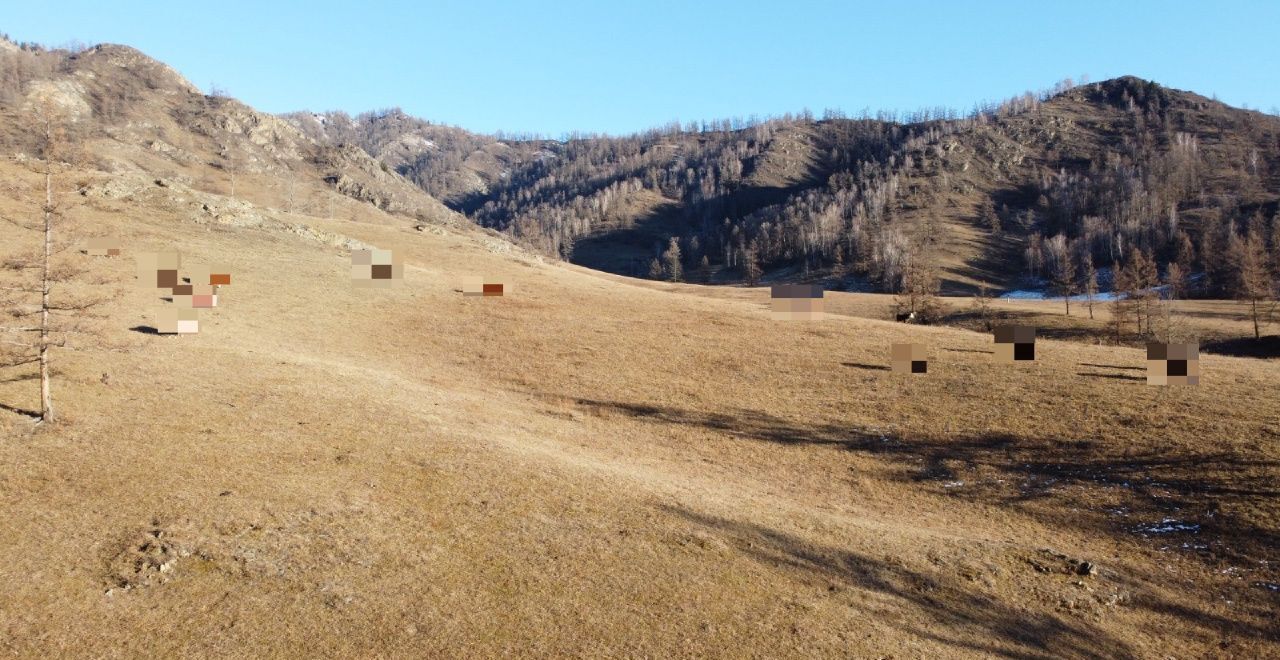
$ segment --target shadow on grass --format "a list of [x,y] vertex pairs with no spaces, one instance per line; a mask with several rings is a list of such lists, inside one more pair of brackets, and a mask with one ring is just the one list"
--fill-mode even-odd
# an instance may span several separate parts
[[1068,341],[1074,341],[1082,343],[1089,343],[1107,335],[1104,331],[1086,326],[1072,326],[1066,327],[1046,326],[1036,326],[1037,338]]
[[1147,378],[1123,374],[1099,373],[1089,372],[1077,372],[1078,377],[1079,376],[1118,380],[1141,381],[1145,381]]
[[1145,370],[1145,367],[1098,364],[1092,363],[1082,363],[1078,363],[1079,366],[1125,370],[1132,370],[1141,371]]
[[[755,411],[702,412],[672,407],[574,398],[578,407],[598,416],[621,415],[653,423],[713,429],[731,437],[783,445],[827,446],[873,456],[897,465],[897,480],[923,485],[964,479],[964,488],[939,489],[940,494],[981,505],[1012,508],[1055,528],[1085,530],[1151,549],[1171,549],[1216,570],[1225,564],[1258,568],[1258,576],[1273,582],[1280,564],[1280,533],[1272,523],[1280,514],[1280,460],[1246,458],[1232,450],[1171,454],[1160,447],[1126,448],[1126,455],[1109,455],[1097,441],[1028,437],[991,433],[961,436],[907,438],[890,432],[825,424],[803,424]],[[753,552],[763,561],[785,564],[845,579],[913,601],[926,609],[949,633],[931,638],[982,652],[1025,658],[1067,655],[1079,644],[1091,649],[1084,657],[1115,657],[1125,647],[1097,632],[1042,615],[1027,615],[953,584],[932,582],[901,567],[831,549],[816,551],[775,531],[703,517],[700,523],[739,531],[765,539]],[[1140,595],[1135,604],[1156,613],[1176,617],[1181,625],[1266,643],[1280,636],[1279,625],[1253,623],[1267,620],[1274,596],[1257,588],[1234,594],[1239,619],[1216,616],[1185,601],[1169,602],[1150,587],[1167,583],[1168,576],[1153,569],[1149,574],[1121,579]],[[961,634],[966,626],[975,626],[1017,644],[1024,651],[1010,654]],[[1186,524],[1168,532],[1154,529],[1172,519]],[[1125,515],[1114,515],[1117,500]]]
[[128,329],[134,332],[150,335],[158,335],[159,333],[155,327],[143,325],[139,325]]
[[1280,357],[1280,335],[1271,335],[1256,339],[1252,337],[1225,339],[1201,343],[1200,348],[1202,352],[1236,357],[1273,358]]
[[891,368],[881,365],[874,365],[861,363],[847,362],[843,362],[842,365],[848,367],[868,370],[887,371]]
[[814,544],[789,534],[757,524],[704,515],[681,507],[662,505],[665,510],[716,535],[729,538],[738,551],[767,566],[801,572],[807,576],[881,594],[924,614],[931,624],[920,630],[899,617],[888,618],[907,632],[961,650],[999,657],[1026,659],[1052,657],[1107,658],[1137,657],[1132,645],[1083,621],[1073,621],[1048,613],[1032,613],[982,593],[952,577],[937,573],[927,574],[909,569],[890,557],[878,558],[835,547]]
[[954,352],[976,353],[979,354],[994,354],[994,351],[981,350],[973,349],[969,349],[953,348],[945,347],[941,350],[944,350]]
[[[827,446],[866,454],[898,464],[900,479],[915,483],[965,479],[966,487],[945,490],[946,495],[982,504],[1014,507],[1052,526],[1092,530],[1131,541],[1153,545],[1202,545],[1196,555],[1211,566],[1223,562],[1253,566],[1280,567],[1280,532],[1271,521],[1280,519],[1280,460],[1244,457],[1232,449],[1171,454],[1162,447],[1125,447],[1123,455],[1108,454],[1106,446],[1094,441],[987,433],[963,436],[907,437],[890,432],[827,424],[803,424],[748,409],[712,412],[602,400],[574,399],[577,407],[595,415],[620,415],[648,422],[716,430],[734,438],[787,445]],[[1189,523],[1195,527],[1154,535],[1144,535],[1138,526],[1168,517]],[[1116,517],[1110,507],[1096,503],[1118,501],[1127,507],[1127,516]]]
[[4,403],[0,403],[0,410],[3,410],[35,419],[40,419],[41,415],[38,411],[31,410],[10,405]]

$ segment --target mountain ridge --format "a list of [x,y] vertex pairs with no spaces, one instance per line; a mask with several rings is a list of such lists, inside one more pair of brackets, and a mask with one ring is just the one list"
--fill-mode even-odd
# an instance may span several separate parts
[[[541,252],[616,273],[642,277],[675,237],[681,249],[685,277],[694,281],[735,282],[745,280],[744,257],[753,252],[765,271],[807,278],[849,274],[890,292],[900,284],[890,252],[930,216],[942,229],[943,290],[970,293],[978,284],[1007,289],[1028,278],[1048,277],[1025,253],[1059,232],[1069,239],[1087,238],[1095,260],[1105,267],[1124,256],[1114,256],[1116,241],[1136,242],[1165,264],[1179,230],[1198,238],[1207,213],[1230,225],[1259,212],[1274,227],[1280,168],[1280,119],[1129,75],[988,105],[961,119],[949,111],[873,119],[786,117],[744,127],[713,121],[709,132],[668,128],[619,137],[515,141],[432,125],[396,110],[341,117],[351,128],[342,135],[484,226],[494,227]],[[1102,198],[1113,192],[1070,191],[1071,187],[1132,188],[1136,183],[1146,191],[1116,203],[1092,199],[1082,206],[1065,199],[1075,194]],[[1162,235],[1156,226],[1171,204],[1184,221]],[[1193,146],[1190,164],[1167,163],[1179,158],[1179,133]],[[1124,205],[1141,206],[1140,228],[1130,230]],[[1105,236],[1084,226],[1088,216],[1111,227]],[[1100,181],[1108,167],[1125,171],[1113,182]],[[877,216],[887,213],[905,219],[896,227]],[[990,214],[998,213],[1002,232],[992,232]],[[859,200],[833,199],[852,189]],[[296,125],[304,121],[298,113],[286,117]],[[728,229],[709,226],[728,218]],[[1193,184],[1173,179],[1195,175]]]
[[[102,44],[77,52],[19,47],[5,52],[0,78],[0,145],[19,153],[31,152],[35,143],[21,120],[40,96],[59,106],[74,120],[68,125],[82,152],[92,157],[94,167],[106,174],[145,173],[233,197],[253,190],[251,202],[292,211],[304,202],[289,199],[298,181],[315,184],[342,197],[425,222],[459,225],[460,217],[360,149],[318,143],[273,114],[260,112],[230,97],[203,93],[174,69],[129,46]],[[270,185],[259,188],[242,184],[249,179],[272,180]],[[327,207],[323,193],[315,192],[314,211]]]

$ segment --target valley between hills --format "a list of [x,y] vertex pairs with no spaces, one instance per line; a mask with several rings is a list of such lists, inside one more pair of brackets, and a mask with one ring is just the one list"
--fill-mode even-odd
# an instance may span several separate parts
[[[34,425],[41,401],[32,365],[0,370],[0,646],[7,656],[688,657],[1270,657],[1278,653],[1280,586],[1280,368],[1240,302],[1213,295],[1178,301],[1179,332],[1228,347],[1201,352],[1199,387],[1148,387],[1140,339],[1109,342],[1108,305],[1064,315],[1061,300],[991,300],[992,319],[1040,326],[1034,364],[996,363],[990,335],[971,312],[977,285],[1011,289],[1027,266],[979,262],[987,247],[1019,258],[1039,221],[1037,199],[1006,198],[1014,216],[1031,208],[1031,226],[994,235],[980,224],[982,183],[999,169],[1006,183],[1037,175],[1011,159],[974,159],[965,174],[946,174],[969,138],[901,146],[939,154],[897,185],[914,190],[883,221],[915,226],[928,196],[945,207],[939,260],[944,324],[894,323],[895,295],[874,288],[881,272],[852,253],[785,251],[787,229],[753,287],[735,268],[732,224],[791,195],[841,196],[828,182],[842,156],[789,171],[781,141],[837,141],[838,121],[782,127],[722,202],[739,210],[704,277],[637,277],[621,264],[652,256],[651,234],[607,236],[622,212],[530,229],[563,209],[559,196],[505,195],[492,170],[552,175],[520,160],[540,151],[630,147],[484,142],[458,163],[402,159],[199,90],[171,68],[126,46],[100,45],[78,53],[24,50],[6,42],[4,71],[21,71],[21,86],[0,99],[0,215],[20,221],[42,217],[45,163],[28,123],[34,107],[55,108],[70,129],[53,185],[71,245],[96,235],[119,238],[120,256],[61,255],[84,275],[53,295],[103,294],[91,330],[52,351],[54,420]],[[232,278],[193,335],[156,335],[152,313],[166,301],[136,278],[135,255],[166,250],[231,268]],[[1078,87],[979,136],[998,154],[1008,134],[1076,113],[1120,81]],[[642,184],[614,205],[665,227],[697,227],[707,201],[676,200]],[[805,279],[829,282],[822,321],[774,320],[768,282]],[[386,290],[351,286],[351,250],[396,249],[404,278]],[[1277,195],[1275,153],[1263,151],[1264,167],[1230,212],[1270,223]],[[929,373],[910,377],[888,370],[891,343],[927,344]],[[0,256],[14,264],[39,247],[38,235],[3,224]],[[1188,195],[1180,215],[1195,232],[1224,208],[1213,195]],[[1248,136],[1205,130],[1198,149],[1226,163]],[[503,297],[463,296],[468,275],[511,284]],[[578,248],[621,255],[598,269],[572,262]],[[1058,159],[1090,138],[1064,122]],[[1222,165],[1196,170],[1205,187],[1229,188]],[[1163,267],[1169,236],[1138,229]],[[509,213],[527,229],[481,220]],[[19,283],[25,271],[6,267],[0,283]],[[1193,113],[1179,94],[1159,102]],[[1239,118],[1208,105],[1194,113]]]

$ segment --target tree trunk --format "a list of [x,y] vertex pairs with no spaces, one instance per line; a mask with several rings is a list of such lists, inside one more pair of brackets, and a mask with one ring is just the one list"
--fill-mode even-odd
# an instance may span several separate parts
[[42,277],[42,296],[39,356],[39,363],[41,398],[41,421],[45,422],[53,420],[54,413],[51,394],[49,360],[50,282],[50,263],[52,250],[53,210],[51,166],[47,162],[48,155],[46,153],[46,169],[45,173],[46,197],[44,212],[44,243]]
[[1259,320],[1257,306],[1257,299],[1253,299],[1251,302],[1252,306],[1252,318],[1255,331],[1255,339],[1260,339]]

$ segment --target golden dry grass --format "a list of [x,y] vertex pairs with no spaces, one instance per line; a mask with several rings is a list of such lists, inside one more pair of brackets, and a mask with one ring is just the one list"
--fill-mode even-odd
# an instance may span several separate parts
[[[640,282],[502,252],[480,232],[426,231],[365,208],[352,220],[290,215],[292,223],[404,251],[406,280],[391,291],[351,287],[346,250],[277,230],[194,224],[163,208],[125,201],[115,210],[80,208],[95,224],[122,232],[131,251],[169,248],[234,267],[234,280],[195,337],[136,333],[159,294],[132,286],[132,257],[90,262],[130,289],[110,310],[114,351],[59,352],[55,395],[62,420],[33,430],[22,414],[0,412],[11,429],[0,444],[0,651],[19,656],[389,656],[1056,657],[1266,656],[1276,654],[1277,504],[1280,369],[1275,362],[1205,355],[1200,388],[1152,388],[1141,382],[1144,354],[1132,348],[1044,340],[1035,365],[995,365],[988,334],[877,322],[884,297],[829,293],[827,321],[783,323],[770,319],[766,289],[728,289]],[[889,344],[927,342],[933,359],[924,378],[889,374]],[[470,299],[458,291],[469,273],[513,282],[514,296]],[[31,380],[0,382],[0,403],[23,410],[36,402]],[[4,199],[4,213],[32,212],[29,200]],[[1152,532],[1166,518],[1199,531]],[[1094,562],[1097,575],[1076,576],[1072,559]],[[19,184],[27,174],[7,164],[3,174]]]

